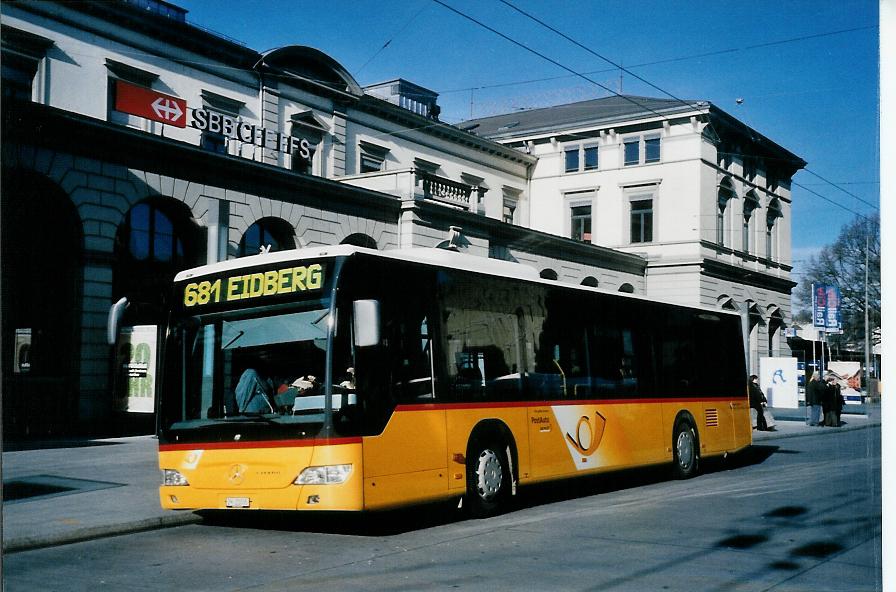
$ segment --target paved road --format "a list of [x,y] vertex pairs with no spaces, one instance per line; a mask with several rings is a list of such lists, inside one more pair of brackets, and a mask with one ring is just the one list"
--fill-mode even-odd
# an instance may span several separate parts
[[746,456],[731,463],[710,465],[706,473],[691,481],[669,481],[661,471],[642,471],[547,486],[528,491],[520,508],[489,520],[464,520],[444,506],[373,516],[359,522],[353,518],[245,514],[239,522],[221,520],[6,555],[3,567],[6,590],[276,590],[556,590],[809,591],[871,591],[880,589],[881,534],[880,429],[874,428],[793,438],[765,440]]

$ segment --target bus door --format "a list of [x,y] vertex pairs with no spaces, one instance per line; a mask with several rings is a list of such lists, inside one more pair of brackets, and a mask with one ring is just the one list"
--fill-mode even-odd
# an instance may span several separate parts
[[[402,280],[380,285],[382,344],[373,351],[360,353],[359,369],[364,368],[365,389],[371,397],[365,410],[366,424],[363,448],[365,508],[379,508],[443,497],[447,491],[447,454],[445,410],[437,407],[434,393],[431,324],[429,310],[432,299],[426,296],[424,283],[408,272]],[[393,265],[389,270],[394,275],[403,269]],[[371,285],[378,282],[371,278]]]

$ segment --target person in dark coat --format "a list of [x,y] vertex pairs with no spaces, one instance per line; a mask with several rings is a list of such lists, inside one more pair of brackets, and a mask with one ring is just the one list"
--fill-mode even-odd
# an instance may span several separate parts
[[761,431],[767,431],[768,427],[765,418],[763,405],[768,402],[758,383],[758,375],[751,375],[749,379],[749,384],[748,386],[750,407],[756,411],[757,417],[757,429]]
[[839,382],[835,376],[828,377],[828,391],[830,399],[829,408],[825,415],[825,425],[836,427],[840,427],[842,409],[845,403]]
[[814,371],[810,380],[806,387],[807,425],[814,426],[820,425],[821,404],[824,396],[825,385],[821,379],[820,371]]
[[823,383],[823,389],[821,392],[821,402],[822,412],[820,425],[827,427],[833,425],[833,403],[834,395],[833,378],[832,376],[828,376]]

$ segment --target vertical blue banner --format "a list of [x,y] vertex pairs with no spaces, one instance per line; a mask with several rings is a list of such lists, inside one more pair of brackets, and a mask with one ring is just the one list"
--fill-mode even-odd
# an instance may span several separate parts
[[829,330],[842,330],[841,311],[841,296],[839,286],[835,285],[826,285],[826,308],[825,327]]
[[839,286],[825,284],[813,283],[812,287],[813,293],[812,310],[813,308],[813,326],[822,329],[837,331],[842,329],[841,310],[841,297]]

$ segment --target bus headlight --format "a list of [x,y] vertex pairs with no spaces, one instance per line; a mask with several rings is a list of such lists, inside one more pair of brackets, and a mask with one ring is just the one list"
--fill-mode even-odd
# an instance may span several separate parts
[[303,470],[293,483],[299,485],[307,485],[340,484],[345,482],[348,478],[352,469],[352,464],[345,464],[341,465],[334,465],[310,467]]
[[166,486],[185,486],[190,485],[183,474],[176,470],[170,469],[163,469],[163,484]]

